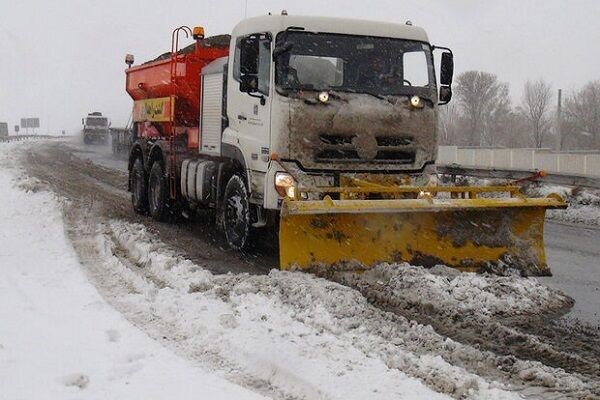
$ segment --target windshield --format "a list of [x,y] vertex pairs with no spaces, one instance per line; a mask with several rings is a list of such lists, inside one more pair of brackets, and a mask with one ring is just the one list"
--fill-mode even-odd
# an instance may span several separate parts
[[86,123],[87,126],[98,127],[104,127],[108,125],[108,121],[107,118],[87,118]]
[[288,31],[277,35],[276,60],[276,86],[282,91],[305,90],[332,90],[381,95],[409,95],[416,94],[426,97],[435,96],[435,83],[430,45],[422,42],[388,38]]

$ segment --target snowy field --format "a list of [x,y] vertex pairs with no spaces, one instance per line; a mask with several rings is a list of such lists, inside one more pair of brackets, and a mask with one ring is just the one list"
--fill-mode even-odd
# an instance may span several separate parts
[[[517,357],[500,355],[447,338],[430,327],[389,311],[400,305],[417,304],[418,310],[447,318],[465,317],[493,327],[497,318],[531,318],[559,312],[572,305],[571,298],[532,279],[456,273],[441,266],[431,270],[407,265],[383,265],[363,275],[340,275],[332,282],[300,272],[271,271],[268,275],[229,274],[215,275],[175,252],[141,224],[101,218],[91,209],[82,209],[48,191],[45,184],[25,175],[18,165],[19,144],[0,145],[0,332],[0,399],[175,399],[445,399],[509,399],[529,397],[581,398],[598,394],[598,382],[588,377]],[[549,347],[533,337],[519,335],[531,347]],[[385,301],[386,308],[373,305]]]

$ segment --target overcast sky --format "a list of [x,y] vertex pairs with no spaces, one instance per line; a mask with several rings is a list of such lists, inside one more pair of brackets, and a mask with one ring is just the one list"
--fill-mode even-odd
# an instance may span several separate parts
[[133,53],[138,64],[170,49],[170,34],[173,27],[184,24],[205,26],[207,35],[228,33],[244,15],[253,16],[280,12],[283,8],[294,14],[332,16],[398,22],[410,21],[427,29],[431,43],[451,47],[455,53],[456,72],[472,69],[484,70],[497,74],[501,80],[508,82],[515,102],[519,100],[523,83],[528,79],[545,78],[557,89],[573,90],[591,80],[600,79],[600,0],[541,0],[537,1],[517,0],[498,1],[486,0],[376,0],[366,1],[304,0],[300,1],[272,0],[247,0],[229,0],[101,0],[97,1],[73,0],[0,0],[0,121],[7,121],[12,128],[24,116],[39,116],[42,121],[41,132],[76,132],[80,127],[81,117],[91,111],[101,111],[113,119],[113,126],[125,125],[131,110],[131,101],[124,90],[124,54]]

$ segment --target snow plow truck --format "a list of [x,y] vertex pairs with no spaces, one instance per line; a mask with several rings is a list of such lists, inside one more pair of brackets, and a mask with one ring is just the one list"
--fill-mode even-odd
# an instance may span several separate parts
[[[437,147],[438,107],[449,102],[452,95],[453,55],[450,49],[431,45],[424,29],[412,25],[331,18],[292,16],[285,12],[242,20],[229,35],[205,37],[203,28],[178,27],[171,34],[171,51],[149,62],[134,67],[133,55],[126,55],[126,90],[133,100],[133,141],[129,156],[129,184],[134,210],[162,221],[186,209],[214,209],[216,223],[232,249],[243,250],[266,229],[277,232],[280,269],[342,268],[361,269],[383,262],[403,262],[427,266],[442,264],[466,271],[487,270],[507,266],[528,275],[550,275],[544,253],[543,228],[546,209],[566,207],[561,197],[526,198],[516,186],[443,186],[438,184],[435,166]],[[190,46],[179,48],[180,36],[195,39]],[[441,59],[439,77],[433,65],[436,51]]]

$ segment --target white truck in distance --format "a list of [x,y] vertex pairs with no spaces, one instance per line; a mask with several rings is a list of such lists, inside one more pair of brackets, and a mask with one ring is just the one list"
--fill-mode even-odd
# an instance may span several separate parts
[[104,144],[108,143],[108,139],[110,134],[109,130],[110,124],[109,120],[99,112],[93,112],[88,114],[85,118],[82,118],[82,126],[83,124],[82,132],[83,140],[85,144],[99,143]]

